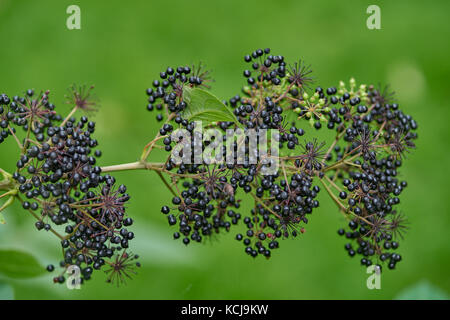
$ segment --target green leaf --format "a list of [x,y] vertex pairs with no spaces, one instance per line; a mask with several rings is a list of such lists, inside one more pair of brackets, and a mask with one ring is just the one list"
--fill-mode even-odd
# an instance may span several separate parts
[[401,291],[395,298],[397,300],[448,300],[450,297],[445,291],[425,280],[417,283]]
[[13,289],[9,284],[2,282],[0,282],[0,300],[13,300],[14,298],[14,294]]
[[13,250],[0,250],[0,274],[4,275],[11,278],[29,278],[38,276],[45,272],[45,268],[31,255],[27,253],[19,251]]
[[187,104],[186,109],[181,114],[181,116],[189,121],[202,121],[206,125],[215,122],[233,122],[240,126],[241,125],[231,110],[216,97],[207,91],[197,88],[185,87],[183,93],[183,97]]

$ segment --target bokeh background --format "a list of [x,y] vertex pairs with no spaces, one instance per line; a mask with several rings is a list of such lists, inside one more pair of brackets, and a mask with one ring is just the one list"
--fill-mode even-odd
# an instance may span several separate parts
[[[410,184],[401,197],[400,209],[409,216],[410,229],[400,249],[404,259],[396,271],[382,273],[382,290],[367,290],[365,270],[356,259],[350,259],[344,249],[345,239],[338,237],[336,231],[345,222],[325,194],[320,195],[321,206],[311,217],[306,233],[296,240],[284,241],[270,260],[248,258],[232,232],[206,244],[184,247],[181,242],[172,240],[172,232],[159,208],[171,199],[154,172],[137,171],[117,174],[118,181],[127,184],[132,197],[128,212],[135,220],[134,251],[140,254],[143,266],[134,280],[119,289],[104,283],[104,276],[99,272],[80,290],[69,290],[64,286],[52,285],[50,273],[32,280],[0,279],[13,287],[15,299],[352,299],[389,299],[405,297],[446,297],[450,289],[449,222],[449,127],[450,107],[448,98],[450,67],[448,37],[450,33],[450,1],[403,1],[264,1],[260,0],[192,1],[24,1],[0,0],[0,91],[10,95],[21,94],[27,89],[49,90],[61,113],[70,110],[63,100],[67,87],[73,83],[95,84],[95,91],[103,106],[96,115],[97,133],[103,153],[101,165],[137,161],[143,146],[154,136],[157,129],[155,114],[147,113],[145,90],[165,67],[204,61],[213,72],[213,92],[224,100],[237,93],[245,82],[241,72],[245,68],[243,56],[258,48],[271,47],[274,54],[283,54],[289,62],[302,58],[312,65],[318,85],[327,87],[354,76],[358,82],[390,84],[397,93],[397,100],[406,113],[413,115],[419,123],[419,139],[401,174]],[[5,211],[6,225],[0,225],[0,248],[20,248],[33,254],[43,265],[60,260],[59,240],[49,233],[35,231],[33,218],[16,204]],[[14,141],[10,139],[0,147],[0,167],[10,171],[14,168],[16,152]],[[66,8],[73,3],[81,7],[81,30],[68,30]],[[368,30],[366,9],[372,3],[381,7],[381,30]],[[154,154],[155,161],[161,160],[161,155]]]

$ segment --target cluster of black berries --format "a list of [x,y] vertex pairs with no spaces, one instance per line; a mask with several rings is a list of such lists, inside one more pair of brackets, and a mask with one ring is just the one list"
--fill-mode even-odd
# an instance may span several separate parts
[[[252,212],[252,216],[244,219],[248,229],[246,239],[238,233],[237,239],[242,240],[246,247],[246,252],[255,257],[259,253],[269,257],[271,250],[278,247],[278,239],[297,236],[303,229],[300,225],[308,221],[305,215],[311,213],[313,208],[318,207],[318,202],[315,198],[319,189],[318,185],[313,187],[311,177],[302,173],[292,175],[292,169],[290,173],[291,181],[286,180],[277,173],[272,175],[263,175],[264,168],[263,159],[245,143],[234,141],[231,146],[234,151],[233,163],[211,164],[206,162],[199,164],[176,163],[169,157],[164,169],[170,171],[174,170],[183,181],[187,175],[192,182],[185,181],[182,185],[185,190],[179,190],[172,200],[172,206],[164,206],[161,211],[168,216],[169,225],[178,225],[178,230],[174,234],[174,238],[182,238],[186,245],[192,240],[199,242],[206,237],[217,233],[222,229],[228,231],[231,225],[239,222],[242,214],[234,212],[240,205],[234,194],[240,189],[261,199],[267,194],[274,198],[266,203],[262,200]],[[229,101],[239,122],[244,125],[244,130],[276,129],[280,131],[275,138],[281,148],[294,149],[305,132],[293,124],[287,129],[288,123],[283,115],[283,109],[279,103],[277,97],[269,96],[262,99],[263,105],[258,105],[257,101],[246,97],[235,96]],[[286,75],[286,64],[283,56],[270,56],[270,49],[256,51],[245,57],[245,61],[252,62],[252,68],[260,76],[253,78],[250,71],[244,71],[244,76],[248,78],[248,84],[264,83],[264,85],[279,86]],[[181,110],[171,109],[169,104],[163,104],[159,108],[173,114],[174,125],[185,129],[192,134],[188,142],[185,136],[175,140],[169,136],[164,139],[165,149],[171,151],[178,145],[189,144],[193,151],[197,146],[201,151],[219,141],[205,141],[201,133],[195,131],[195,124],[184,117],[183,110],[189,105],[185,102]],[[235,123],[228,121],[218,122],[218,128],[222,131],[235,127]],[[180,103],[184,103],[181,87],[178,93]],[[252,164],[250,160],[253,155],[258,159],[258,164]],[[244,159],[238,159],[239,149],[243,149]],[[168,131],[163,128],[161,134],[169,134],[173,128]],[[223,157],[227,157],[227,152],[224,148]],[[194,160],[194,153],[187,158]],[[225,134],[222,142],[226,142]]]
[[[101,151],[97,149],[98,142],[93,136],[96,124],[83,115],[78,122],[74,117],[64,119],[54,111],[55,106],[48,101],[49,91],[36,96],[32,90],[28,90],[24,98],[14,97],[10,103],[6,96],[2,94],[2,104],[9,106],[6,117],[9,125],[22,126],[25,132],[25,139],[16,138],[22,153],[16,164],[17,169],[12,176],[16,182],[23,208],[30,211],[38,220],[35,225],[38,230],[52,231],[60,238],[64,256],[60,264],[63,269],[62,273],[54,278],[54,282],[59,283],[65,282],[64,272],[71,266],[78,266],[80,270],[80,281],[89,280],[93,271],[110,267],[117,271],[110,273],[108,279],[115,282],[123,281],[124,275],[134,272],[128,256],[134,257],[126,251],[135,234],[127,229],[134,221],[126,215],[126,203],[130,198],[124,185],[117,185],[115,178],[108,174],[102,174],[101,169],[97,164],[97,158],[101,156]],[[90,97],[74,91],[73,96],[78,98],[75,108],[83,108],[92,104],[83,98]],[[65,233],[61,236],[53,226],[64,226]],[[55,269],[53,265],[49,265],[46,270],[51,271]]]
[[[211,236],[218,233],[222,230],[229,231],[232,224],[236,225],[242,216],[233,209],[239,208],[239,204],[233,196],[234,190],[233,186],[227,183],[226,179],[219,179],[215,180],[216,176],[220,176],[221,169],[213,169],[211,175],[207,177],[204,183],[197,179],[190,183],[186,181],[183,184],[184,189],[181,193],[181,197],[175,195],[172,199],[172,203],[175,207],[178,214],[171,213],[172,209],[168,206],[164,206],[161,211],[165,214],[168,214],[168,221],[170,225],[177,225],[180,230],[173,234],[174,239],[181,238],[184,244],[188,244],[192,241],[201,242],[203,238]],[[224,189],[228,189],[229,193]]]
[[9,122],[14,119],[14,113],[11,111],[9,111],[10,99],[6,94],[2,94],[1,96],[0,94],[0,129],[1,127],[0,136],[0,143],[2,143],[10,134],[9,126]]
[[279,85],[281,81],[286,75],[286,64],[284,61],[284,57],[279,55],[270,55],[270,48],[265,49],[258,49],[253,51],[251,55],[246,55],[244,58],[245,62],[250,63],[253,71],[256,76],[252,76],[252,71],[248,70],[249,69],[244,70],[243,74],[247,79],[247,83],[250,85],[255,85],[257,81],[261,82],[264,81],[270,83],[274,85]]
[[279,180],[277,175],[265,176],[261,182],[261,186],[256,189],[256,197],[261,198],[268,192],[270,197],[265,204],[258,204],[255,208],[251,210],[252,215],[244,219],[247,229],[244,237],[242,234],[237,234],[236,239],[243,242],[245,246],[245,252],[254,257],[260,254],[268,257],[272,254],[270,250],[278,248],[279,244],[278,239],[282,239],[291,237],[296,238],[299,234],[304,232],[304,228],[301,223],[307,224],[308,220],[307,215],[312,213],[313,208],[319,207],[319,202],[315,199],[320,189],[318,186],[312,186],[312,179],[307,175],[300,173],[296,173],[291,176],[290,182],[283,179]]
[[375,262],[382,262],[389,259],[388,268],[393,269],[397,262],[401,260],[401,255],[394,252],[399,246],[398,239],[402,238],[408,224],[406,218],[394,207],[401,202],[398,197],[407,185],[407,181],[400,181],[396,178],[398,170],[403,163],[391,155],[378,160],[373,159],[361,164],[361,171],[348,171],[348,178],[343,178],[342,183],[345,191],[339,193],[340,198],[347,201],[349,210],[356,217],[350,221],[348,225],[349,230],[345,233],[343,228],[339,230],[339,234],[344,235],[350,240],[354,240],[358,247],[355,251],[349,243],[345,245],[351,257],[357,254],[362,255],[361,263],[368,266]]
[[[31,125],[33,126],[32,131],[36,133],[36,132],[49,125],[51,121],[58,120],[59,116],[53,111],[54,105],[48,101],[49,92],[42,93],[37,99],[32,99],[34,91],[30,89],[26,93],[25,97],[14,96],[12,100],[5,94],[0,94],[0,126],[2,129],[0,136],[0,143],[4,141],[7,137],[16,134],[16,126],[20,126],[27,130],[30,123],[31,119],[35,119]],[[42,142],[43,136],[41,135],[36,135],[36,138],[40,138]]]
[[[197,66],[180,66],[176,68],[169,67],[164,71],[160,72],[160,78],[153,81],[153,87],[146,90],[148,98],[147,110],[152,111],[156,109],[158,113],[156,118],[159,122],[163,120],[163,112],[168,111],[171,113],[175,113],[183,111],[186,106],[186,102],[182,100],[183,90],[186,86],[193,87],[200,87],[209,88],[208,82],[210,82],[209,71],[205,71],[203,66],[200,64]],[[163,111],[163,104],[168,109]]]
[[[337,87],[311,89],[311,68],[301,61],[288,65],[282,55],[272,55],[269,48],[255,50],[243,59],[252,66],[242,72],[247,81],[241,92],[223,103],[233,112],[236,121],[224,120],[208,124],[223,133],[222,139],[206,139],[190,117],[189,108],[203,108],[197,105],[191,106],[189,99],[185,99],[185,87],[194,88],[204,83],[204,78],[189,78],[190,68],[181,67],[161,73],[162,82],[154,81],[154,89],[148,89],[149,110],[157,109],[169,116],[160,132],[164,139],[165,150],[171,152],[161,170],[170,174],[173,181],[172,204],[163,207],[161,211],[168,216],[169,225],[178,225],[173,238],[181,238],[186,245],[192,240],[198,242],[243,220],[247,230],[236,235],[236,239],[244,243],[246,253],[254,257],[258,255],[269,257],[272,249],[278,248],[281,239],[303,234],[308,217],[319,204],[316,197],[321,188],[314,183],[320,182],[349,222],[349,232],[340,228],[339,233],[356,242],[358,247],[347,244],[346,249],[350,256],[362,255],[361,263],[367,266],[387,262],[389,268],[394,268],[402,257],[393,251],[399,247],[399,239],[406,228],[406,219],[394,207],[399,204],[399,196],[407,182],[398,180],[398,171],[406,154],[415,146],[417,124],[412,117],[402,112],[388,88],[382,89],[369,85],[357,85],[353,78],[347,84],[341,81]],[[280,147],[280,154],[275,156],[280,164],[276,172],[267,171],[269,158],[250,147],[248,137],[239,141],[227,141],[226,129],[242,130],[246,133],[273,129],[279,132],[268,140]],[[227,159],[226,163],[202,160],[195,163],[195,149],[201,152],[212,146],[219,146],[219,142],[225,144],[230,143],[231,149],[224,146],[215,159]],[[305,136],[307,125],[317,130],[324,127],[335,132],[335,140],[329,143],[321,142],[313,137]],[[241,190],[241,196],[253,199],[255,204],[248,217],[236,212],[241,200],[237,200]],[[173,135],[180,128],[190,133],[190,137]],[[234,151],[231,163],[227,155],[230,150]],[[175,156],[191,160],[177,162]]]
[[[377,89],[373,86],[360,86],[358,90],[347,90],[341,86],[340,90],[334,87],[328,88],[325,101],[330,103],[329,123],[333,122],[338,133],[343,135],[343,139],[346,143],[342,145],[337,144],[334,149],[335,161],[342,162],[347,159],[352,161],[342,170],[334,170],[331,179],[341,186],[339,197],[343,202],[347,202],[345,209],[351,219],[348,226],[350,230],[346,232],[340,229],[339,234],[345,234],[348,239],[353,239],[357,244],[357,248],[353,248],[349,242],[345,247],[351,257],[357,254],[362,255],[361,264],[368,266],[375,263],[381,267],[381,262],[388,261],[388,267],[392,270],[401,259],[401,255],[394,252],[399,247],[399,241],[403,236],[408,224],[406,218],[394,208],[401,201],[398,197],[407,184],[407,181],[398,181],[398,172],[406,155],[415,145],[413,141],[417,138],[417,124],[411,116],[405,114],[399,109],[399,105],[393,102],[393,94],[387,87],[383,90]],[[331,153],[327,160],[333,160]]]

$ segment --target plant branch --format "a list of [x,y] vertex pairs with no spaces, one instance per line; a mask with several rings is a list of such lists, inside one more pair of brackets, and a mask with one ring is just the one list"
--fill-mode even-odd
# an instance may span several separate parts
[[[49,231],[51,232],[61,240],[65,240],[65,237],[64,237],[52,228],[50,227]],[[41,221],[41,219],[37,216],[38,215],[31,210],[32,209],[27,209],[27,210],[33,217],[39,221]],[[23,201],[19,195],[16,195],[17,199],[23,204],[24,201]]]
[[76,104],[75,106],[66,117],[60,125],[60,127],[63,127],[73,115],[78,109],[78,107]]
[[176,197],[177,195],[170,185],[164,177],[160,171],[155,171],[158,175],[167,188],[171,191],[172,194]]
[[23,146],[18,138],[10,126],[8,124],[8,128],[11,134],[14,138],[17,143],[20,150],[24,149],[23,148]]
[[273,214],[278,218],[281,219],[280,215],[279,215],[276,213],[262,201],[252,193],[250,193],[251,196],[266,209]]

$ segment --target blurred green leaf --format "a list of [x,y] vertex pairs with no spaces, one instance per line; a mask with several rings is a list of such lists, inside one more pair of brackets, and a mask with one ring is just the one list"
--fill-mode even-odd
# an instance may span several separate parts
[[38,276],[45,272],[45,268],[31,255],[27,253],[19,251],[13,250],[0,250],[0,274],[4,275],[11,278],[29,278]]
[[9,284],[2,282],[0,282],[0,300],[13,300],[14,298],[14,294],[13,289]]
[[424,280],[405,289],[398,294],[395,299],[398,300],[449,300],[449,295],[444,291],[438,287],[425,280]]
[[210,93],[204,90],[196,88],[192,89],[193,88],[186,87],[183,92],[183,96],[188,105],[182,113],[183,118],[185,118],[189,121],[202,121],[206,125],[215,122],[224,122],[226,121],[233,122],[239,125],[239,123],[233,112],[216,97]]

